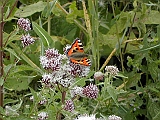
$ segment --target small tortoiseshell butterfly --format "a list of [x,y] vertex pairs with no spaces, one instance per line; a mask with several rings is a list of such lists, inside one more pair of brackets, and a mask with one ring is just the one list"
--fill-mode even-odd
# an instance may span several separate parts
[[84,53],[83,45],[82,44],[80,39],[78,38],[76,38],[69,49],[68,49],[66,53],[67,53],[67,55],[72,63],[81,64],[81,65],[90,66],[91,64],[91,62],[89,58],[88,60],[88,55]]

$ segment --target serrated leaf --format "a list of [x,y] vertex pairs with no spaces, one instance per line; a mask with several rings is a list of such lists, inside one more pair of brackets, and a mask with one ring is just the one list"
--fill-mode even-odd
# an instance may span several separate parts
[[33,15],[34,13],[43,11],[46,5],[46,2],[38,1],[40,2],[38,2],[34,4],[29,5],[21,8],[17,10],[14,16],[19,17],[27,17]]
[[50,47],[50,43],[53,43],[53,40],[52,39],[47,32],[36,23],[34,22],[32,22],[33,29],[36,33],[41,39],[43,43],[44,47],[50,48],[48,47]]

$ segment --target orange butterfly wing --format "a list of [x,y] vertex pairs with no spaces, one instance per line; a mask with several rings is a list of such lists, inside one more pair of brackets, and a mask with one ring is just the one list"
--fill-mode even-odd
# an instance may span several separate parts
[[[92,65],[91,64],[91,61],[88,59],[84,53],[83,45],[82,44],[80,39],[78,38],[76,38],[74,42],[72,44],[70,49],[68,50],[67,55],[70,59],[70,61],[74,63],[83,65],[88,66]],[[78,57],[79,56],[78,60],[76,57]]]

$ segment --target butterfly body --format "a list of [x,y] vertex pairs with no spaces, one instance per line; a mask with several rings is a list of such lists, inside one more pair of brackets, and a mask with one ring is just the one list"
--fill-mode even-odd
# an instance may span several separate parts
[[80,39],[78,38],[77,37],[73,43],[72,42],[71,49],[70,47],[67,51],[67,55],[71,62],[77,64],[85,65],[86,66],[90,66],[91,65],[91,61],[88,59],[88,55],[84,53],[83,45],[82,44]]

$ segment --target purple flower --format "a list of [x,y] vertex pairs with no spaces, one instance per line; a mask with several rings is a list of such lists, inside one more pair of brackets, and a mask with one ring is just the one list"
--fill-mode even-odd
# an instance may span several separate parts
[[20,28],[26,31],[31,30],[31,24],[29,19],[20,18],[20,20],[19,18],[17,23]]
[[53,48],[54,49],[49,49],[45,51],[45,56],[40,56],[40,62],[44,69],[47,69],[45,70],[49,69],[53,71],[58,71],[60,69],[62,58],[61,59],[61,54],[58,53],[58,50],[57,50]]
[[28,35],[22,35],[22,37],[20,38],[23,45],[23,47],[28,46],[31,44],[32,44],[36,41],[29,35],[31,34],[26,34]]
[[86,97],[95,99],[96,98],[97,98],[99,90],[98,90],[97,86],[92,84],[91,82],[90,84],[83,89],[83,93]]
[[51,49],[45,50],[45,55],[48,59],[56,57],[59,57],[60,55],[58,51],[59,50],[52,48],[54,49]]
[[71,112],[74,110],[74,105],[72,100],[66,100],[65,107],[64,105],[64,110]]
[[78,64],[75,64],[70,62],[69,64],[70,66],[70,71],[69,71],[71,75],[73,75],[74,77],[81,76],[79,77],[84,77],[88,75],[86,74],[88,74],[90,70],[90,66],[86,66]]

